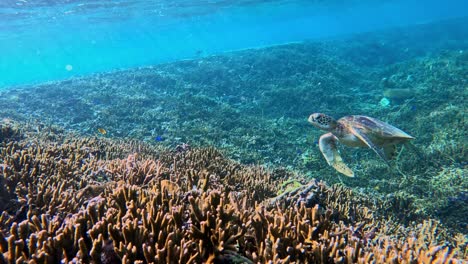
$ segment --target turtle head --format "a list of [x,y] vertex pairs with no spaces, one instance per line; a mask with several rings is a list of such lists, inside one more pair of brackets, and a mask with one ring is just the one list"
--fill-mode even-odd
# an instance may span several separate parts
[[336,128],[337,124],[337,121],[331,117],[322,113],[314,113],[309,116],[308,121],[314,126],[322,130],[329,131],[331,131]]

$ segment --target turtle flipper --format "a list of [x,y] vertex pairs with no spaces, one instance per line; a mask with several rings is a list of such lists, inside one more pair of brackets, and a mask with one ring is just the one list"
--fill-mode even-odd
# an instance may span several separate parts
[[321,136],[319,140],[319,147],[328,164],[333,167],[339,172],[345,175],[350,177],[354,177],[354,173],[343,161],[337,148],[337,144],[338,140],[332,133],[328,133]]
[[378,154],[378,156],[382,158],[389,167],[391,167],[391,166],[387,158],[386,157],[384,150],[379,148],[371,141],[369,137],[358,128],[351,128],[351,132],[363,142],[371,149],[376,153]]
[[383,146],[383,151],[385,156],[387,160],[393,160],[397,155],[397,146],[395,145],[388,145],[384,147]]

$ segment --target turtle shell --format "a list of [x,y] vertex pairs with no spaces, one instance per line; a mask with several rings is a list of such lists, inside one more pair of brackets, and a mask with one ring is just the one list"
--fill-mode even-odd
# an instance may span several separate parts
[[374,118],[360,115],[352,115],[341,118],[338,122],[347,128],[351,128],[358,129],[372,139],[372,141],[378,145],[384,145],[388,143],[397,143],[395,141],[399,142],[413,139],[415,138],[400,129],[393,126],[389,124]]

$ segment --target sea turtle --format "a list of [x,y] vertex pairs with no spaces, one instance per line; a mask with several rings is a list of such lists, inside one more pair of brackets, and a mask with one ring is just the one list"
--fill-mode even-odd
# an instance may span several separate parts
[[359,115],[349,115],[336,120],[329,116],[322,113],[314,113],[309,116],[308,121],[314,126],[318,128],[329,132],[321,136],[319,140],[319,148],[330,166],[334,167],[339,172],[350,177],[354,177],[354,173],[343,161],[337,148],[337,143],[339,142],[347,146],[354,147],[366,147],[370,148],[375,152],[390,166],[388,161],[396,151],[396,144],[403,143],[409,143],[414,137],[395,127],[382,121],[370,117]]

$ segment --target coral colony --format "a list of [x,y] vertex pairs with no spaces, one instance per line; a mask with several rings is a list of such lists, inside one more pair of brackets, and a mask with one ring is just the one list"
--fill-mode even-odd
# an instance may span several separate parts
[[[269,171],[257,166],[244,166],[225,158],[220,152],[212,148],[181,151],[164,150],[137,142],[124,143],[108,139],[81,138],[53,128],[37,131],[34,126],[11,123],[1,128],[2,143],[1,152],[2,166],[0,199],[3,213],[0,218],[0,263],[58,263],[62,262],[105,263],[318,263],[422,262],[427,263],[454,263],[465,255],[463,235],[450,236],[436,221],[428,220],[404,226],[391,216],[380,214],[381,210],[393,210],[389,205],[357,194],[342,186],[328,186],[322,182],[295,176],[283,170]],[[278,190],[290,181],[296,186],[278,193]],[[286,180],[296,177],[295,181]]]

